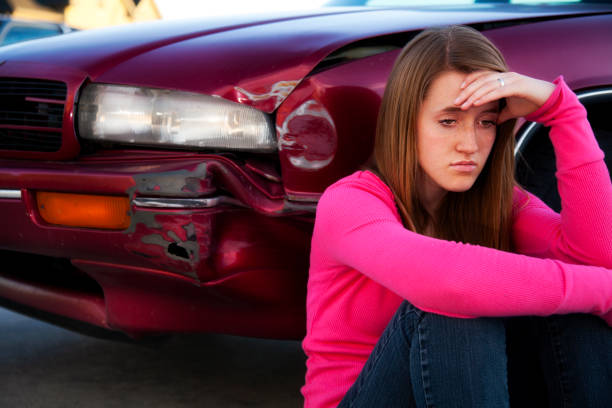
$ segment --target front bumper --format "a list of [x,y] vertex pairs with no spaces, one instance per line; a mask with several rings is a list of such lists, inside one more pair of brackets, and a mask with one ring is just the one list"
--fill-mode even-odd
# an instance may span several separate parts
[[[31,307],[133,335],[155,332],[211,331],[263,337],[300,338],[304,330],[304,310],[309,248],[314,208],[312,204],[297,204],[286,200],[280,183],[266,179],[236,160],[219,155],[123,151],[94,156],[75,162],[38,162],[11,160],[0,160],[0,220],[5,227],[0,232],[0,248],[8,254],[27,253],[68,260],[74,272],[63,274],[57,268],[48,270],[41,262],[29,265],[25,257],[18,258],[25,264],[17,269],[35,268],[37,273],[0,272],[0,296]],[[126,230],[118,231],[48,225],[37,212],[36,191],[45,191],[129,196],[131,223]],[[95,282],[99,290],[75,284],[74,271]],[[56,275],[52,283],[43,277],[47,273]]]

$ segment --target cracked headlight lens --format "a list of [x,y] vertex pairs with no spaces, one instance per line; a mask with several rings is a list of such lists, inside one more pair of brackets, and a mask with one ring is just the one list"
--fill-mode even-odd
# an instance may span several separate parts
[[78,104],[78,125],[79,135],[86,139],[140,145],[242,150],[269,152],[278,149],[272,121],[268,115],[254,108],[236,103],[217,97],[187,92],[148,88],[100,84],[90,84],[82,91]]

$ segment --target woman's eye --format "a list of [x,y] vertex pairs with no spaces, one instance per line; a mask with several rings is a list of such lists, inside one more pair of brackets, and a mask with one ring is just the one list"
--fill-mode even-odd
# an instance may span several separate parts
[[451,126],[455,124],[456,122],[456,120],[452,119],[441,119],[440,121],[439,119],[439,123],[444,126]]
[[485,128],[495,127],[497,125],[496,121],[490,120],[481,120],[480,123],[481,126]]

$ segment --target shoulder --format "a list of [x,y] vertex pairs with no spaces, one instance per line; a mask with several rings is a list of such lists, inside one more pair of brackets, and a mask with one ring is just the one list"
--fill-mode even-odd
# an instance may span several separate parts
[[340,197],[343,199],[352,198],[358,199],[373,196],[386,203],[394,206],[394,196],[390,188],[376,175],[370,171],[366,170],[364,171],[358,171],[335,182],[326,189],[321,197],[320,202],[325,201],[334,200]]
[[394,196],[391,190],[378,176],[371,172],[367,171],[358,171],[337,181],[328,187],[322,195],[317,206],[317,219],[324,215],[343,216],[349,215],[350,213],[364,215],[378,213],[392,213],[394,218],[398,219],[400,218],[395,205]]
[[539,203],[540,201],[538,198],[520,186],[515,184],[513,191],[513,216],[515,219],[527,208]]
[[[540,198],[521,187],[516,185],[513,192],[513,218],[516,225],[517,220],[526,214],[535,211],[542,215],[541,211],[544,211],[554,213]],[[532,218],[529,222],[533,222]]]
[[515,185],[513,189],[513,213],[516,215],[523,208],[527,205],[530,199],[530,194],[525,190],[521,186]]
[[362,190],[382,195],[382,198],[393,198],[393,194],[390,188],[375,174],[368,170],[363,171],[357,171],[337,181],[329,186],[324,193],[324,194],[331,190],[342,189],[355,189]]

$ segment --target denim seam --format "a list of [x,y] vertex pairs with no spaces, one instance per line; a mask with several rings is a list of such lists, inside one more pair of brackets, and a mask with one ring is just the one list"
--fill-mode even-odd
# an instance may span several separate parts
[[568,408],[572,406],[571,401],[570,394],[568,391],[568,384],[569,380],[566,375],[567,371],[567,364],[565,356],[562,349],[561,335],[561,331],[555,321],[551,319],[546,320],[552,345],[552,352],[555,364],[559,374],[559,381],[561,397],[563,405],[563,408]]
[[421,368],[421,382],[423,389],[423,394],[426,407],[435,408],[431,397],[431,385],[429,379],[428,361],[426,354],[426,347],[424,347],[423,341],[426,336],[423,325],[421,325],[422,317],[419,319],[416,332],[418,336],[419,344],[419,357]]

